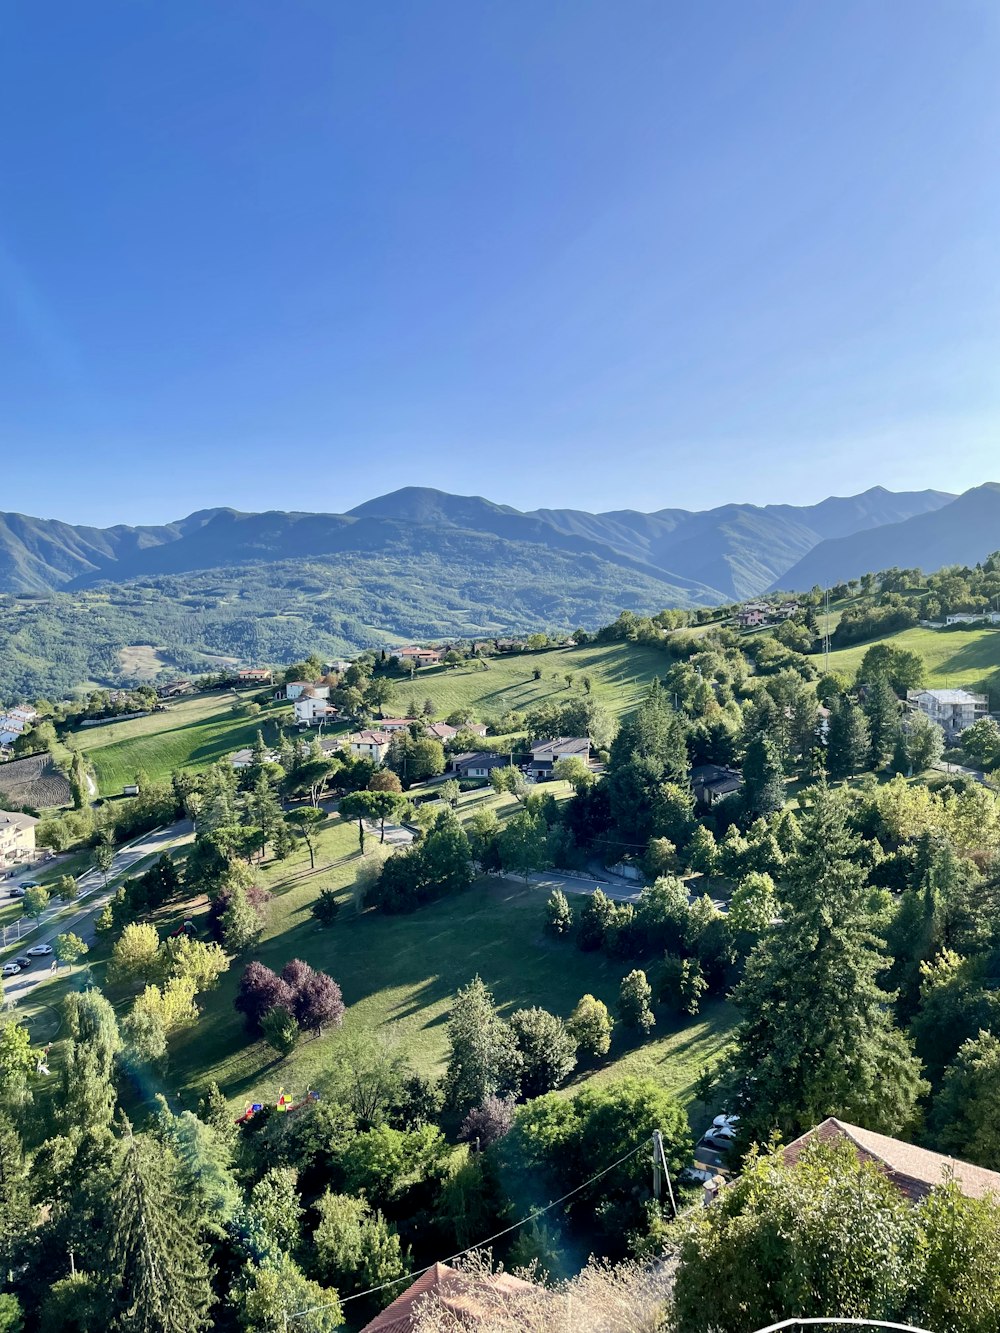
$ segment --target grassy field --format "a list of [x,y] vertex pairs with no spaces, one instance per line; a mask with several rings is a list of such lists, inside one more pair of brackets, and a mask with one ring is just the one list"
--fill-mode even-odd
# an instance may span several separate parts
[[[318,837],[317,872],[310,874],[306,853],[299,848],[286,862],[265,865],[259,877],[276,894],[264,940],[251,954],[276,970],[297,956],[337,978],[348,1007],[344,1028],[317,1039],[304,1038],[289,1058],[280,1061],[264,1043],[249,1040],[232,1004],[245,960],[237,960],[216,991],[202,998],[206,1009],[197,1026],[175,1039],[163,1085],[178,1104],[193,1106],[205,1085],[215,1078],[238,1110],[247,1100],[271,1100],[281,1088],[293,1094],[328,1087],[333,1063],[347,1033],[362,1030],[383,1033],[422,1073],[440,1073],[446,1051],[446,1021],[456,991],[478,973],[491,988],[504,1012],[536,1003],[566,1017],[582,994],[592,992],[614,1009],[619,982],[632,965],[578,950],[571,942],[552,940],[544,931],[544,889],[496,880],[480,882],[460,896],[400,917],[355,912],[349,897],[359,860],[355,827],[333,816]],[[653,1075],[690,1105],[695,1077],[726,1043],[735,1015],[722,1001],[709,1005],[697,1019],[681,1022],[661,1016],[650,1040],[641,1042],[619,1031],[608,1062],[579,1070],[569,1089],[625,1071]],[[344,907],[334,928],[317,930],[308,910],[312,901],[325,886],[341,890]],[[203,902],[175,908],[158,922],[162,936],[183,914],[199,918],[208,906]],[[49,1014],[58,991],[45,986],[33,1001],[30,1011]],[[99,944],[89,959],[97,984],[102,984],[106,945]],[[161,1085],[155,1079],[138,1091],[149,1098]],[[500,812],[514,805],[505,797]]]
[[288,706],[269,702],[260,717],[253,719],[233,715],[231,709],[238,696],[228,691],[202,695],[172,703],[168,711],[141,718],[81,729],[73,734],[72,742],[93,765],[100,796],[116,795],[143,770],[153,781],[165,778],[176,769],[204,769],[239,748],[251,744],[259,727],[270,740],[274,734],[272,723]]
[[[636,705],[654,675],[667,669],[664,653],[637,645],[610,644],[492,659],[488,671],[477,667],[433,668],[418,672],[414,680],[396,681],[393,700],[385,713],[403,712],[414,698],[420,707],[430,698],[440,719],[460,706],[471,707],[478,717],[494,717],[511,710],[524,711],[548,699],[567,700],[582,692],[584,675],[591,679],[593,696],[618,714]],[[230,692],[215,692],[172,703],[168,712],[76,731],[70,739],[92,763],[101,796],[117,795],[142,770],[155,780],[167,777],[174,769],[203,769],[252,741],[259,726],[268,740],[276,739],[275,723],[291,718],[288,704],[269,702],[258,720],[234,716],[230,710],[237,696]],[[575,675],[572,688],[564,680],[567,673]],[[536,666],[543,672],[539,681],[532,677]]]
[[[927,685],[931,688],[961,688],[990,693],[992,706],[1000,705],[1000,629],[978,627],[958,630],[939,630],[916,627],[876,641],[916,652],[923,658],[927,669]],[[868,642],[830,653],[830,668],[853,676],[872,643]]]
[[[592,696],[618,714],[634,708],[655,675],[664,675],[670,663],[664,651],[636,644],[613,643],[490,658],[487,671],[473,664],[450,668],[430,668],[417,672],[414,680],[396,681],[391,708],[404,713],[412,699],[422,706],[426,698],[432,701],[438,717],[444,717],[458,707],[470,707],[483,719],[510,711],[526,711],[550,699],[565,701],[582,692],[585,675],[592,681]],[[567,686],[565,674],[573,673],[573,685]],[[536,668],[543,672],[539,680],[532,678]]]

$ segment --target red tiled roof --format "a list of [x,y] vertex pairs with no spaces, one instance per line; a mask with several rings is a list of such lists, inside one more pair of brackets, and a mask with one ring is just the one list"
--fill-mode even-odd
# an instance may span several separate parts
[[827,1143],[849,1140],[861,1160],[874,1162],[900,1190],[908,1198],[918,1202],[951,1174],[963,1194],[974,1199],[993,1193],[1000,1202],[1000,1174],[830,1117],[788,1145],[783,1151],[785,1163],[794,1164],[809,1143],[815,1141]]
[[411,1333],[414,1326],[414,1314],[421,1301],[431,1293],[454,1314],[471,1329],[475,1329],[477,1318],[486,1312],[475,1298],[475,1287],[482,1283],[488,1283],[491,1288],[509,1291],[531,1290],[533,1285],[506,1273],[499,1273],[487,1278],[473,1279],[442,1263],[436,1263],[362,1329],[360,1333]]

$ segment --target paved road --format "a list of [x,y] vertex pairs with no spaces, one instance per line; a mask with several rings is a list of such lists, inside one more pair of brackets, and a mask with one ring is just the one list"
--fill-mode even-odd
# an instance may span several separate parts
[[[37,930],[31,932],[4,960],[9,962],[14,952],[21,953],[38,944],[51,944],[57,934],[69,932],[77,933],[89,945],[95,940],[94,921],[116,890],[118,880],[139,862],[191,840],[194,826],[186,820],[142,836],[118,850],[109,873],[107,888],[102,873],[93,868],[78,879],[79,893],[69,913],[65,904],[58,902],[43,915]],[[31,969],[4,981],[5,998],[18,1002],[52,975],[50,957],[35,960]]]

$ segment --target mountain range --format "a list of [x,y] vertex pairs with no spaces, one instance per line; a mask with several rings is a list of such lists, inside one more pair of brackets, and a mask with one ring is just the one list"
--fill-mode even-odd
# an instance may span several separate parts
[[668,508],[650,513],[626,510],[595,514],[567,508],[525,512],[478,497],[466,497],[410,486],[364,503],[344,514],[289,512],[242,513],[231,509],[207,509],[163,526],[94,528],[14,514],[0,514],[0,590],[17,594],[70,591],[163,576],[301,561],[328,561],[433,554],[446,560],[456,547],[476,546],[478,557],[505,565],[516,552],[582,559],[596,584],[613,569],[615,583],[623,574],[638,577],[658,605],[705,605],[745,598],[777,586],[790,588],[830,582],[892,564],[937,564],[978,559],[1000,544],[1000,488],[988,484],[958,497],[934,490],[894,493],[878,487],[852,497],[832,497],[812,506],[731,504],[702,512]]

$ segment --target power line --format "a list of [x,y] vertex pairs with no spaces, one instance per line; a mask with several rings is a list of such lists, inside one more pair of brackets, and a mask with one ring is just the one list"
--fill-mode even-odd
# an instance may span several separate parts
[[414,1273],[410,1273],[367,1290],[345,1297],[342,1301],[323,1303],[294,1313],[288,1318],[297,1319],[330,1307],[338,1303],[342,1305],[356,1299],[371,1295],[419,1277],[440,1263],[448,1264],[504,1236],[556,1207],[595,1182],[623,1163],[646,1149],[647,1143],[645,1139],[641,1144],[584,1182],[547,1205],[534,1211],[508,1227],[456,1253],[444,1260],[435,1261]]

